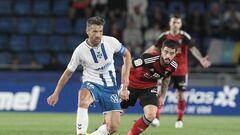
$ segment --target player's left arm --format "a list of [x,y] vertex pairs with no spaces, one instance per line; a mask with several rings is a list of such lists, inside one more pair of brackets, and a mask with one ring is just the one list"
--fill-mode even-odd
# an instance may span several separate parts
[[184,32],[183,33],[184,37],[183,41],[186,42],[184,43],[188,45],[190,50],[192,54],[201,64],[204,68],[208,68],[211,64],[212,63],[208,60],[208,56],[203,57],[199,50],[195,45],[195,41],[192,39],[191,38],[191,37],[188,33]]
[[197,60],[198,58],[198,60],[204,68],[208,68],[211,64],[212,63],[208,60],[208,56],[203,57],[198,49],[194,46],[190,48],[190,50],[193,55]]
[[161,87],[159,91],[158,90],[159,100],[159,106],[163,106],[164,105],[164,101],[168,88],[171,78],[171,76],[170,76],[163,78],[161,85]]
[[125,50],[123,57],[124,57],[123,61],[124,59],[124,64],[122,66],[122,76],[121,74],[122,78],[121,82],[122,84],[122,92],[124,92],[123,96],[122,98],[126,100],[128,99],[128,92],[127,88],[129,83],[129,77],[130,73],[131,63],[132,60],[131,55],[128,49],[126,47]]

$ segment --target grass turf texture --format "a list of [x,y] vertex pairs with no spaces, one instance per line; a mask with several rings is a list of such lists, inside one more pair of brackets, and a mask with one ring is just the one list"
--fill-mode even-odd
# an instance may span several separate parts
[[[75,135],[75,113],[26,113],[0,112],[0,135]],[[183,129],[175,129],[174,127],[176,116],[172,115],[170,116],[162,115],[161,119],[161,123],[160,127],[156,128],[152,127],[148,128],[142,135],[239,135],[240,131],[239,124],[240,126],[240,117],[213,116],[185,116]],[[139,114],[123,114],[121,122],[121,126],[119,130],[115,135],[126,135],[127,131],[129,130],[136,119],[142,115]],[[90,114],[90,120],[88,132],[92,132],[101,124],[102,120],[102,114]]]

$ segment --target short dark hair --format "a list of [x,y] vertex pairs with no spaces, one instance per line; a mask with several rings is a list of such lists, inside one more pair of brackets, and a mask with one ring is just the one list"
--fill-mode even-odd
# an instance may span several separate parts
[[93,17],[90,17],[87,21],[87,27],[94,24],[97,25],[104,25],[105,24],[105,20],[101,17],[97,16]]
[[178,46],[180,45],[179,42],[178,42],[174,40],[165,40],[162,45],[162,49],[164,47],[172,48],[170,49],[175,49],[177,51]]
[[170,18],[173,18],[182,19],[181,15],[179,14],[174,13],[176,14],[172,14],[171,13]]

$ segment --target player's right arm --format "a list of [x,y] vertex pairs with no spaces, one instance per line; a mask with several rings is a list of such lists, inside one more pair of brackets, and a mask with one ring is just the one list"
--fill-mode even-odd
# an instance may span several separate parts
[[72,72],[67,69],[66,69],[59,80],[55,89],[52,95],[50,95],[47,99],[48,104],[51,106],[53,106],[57,103],[59,95],[62,89],[71,77],[72,76]]
[[167,34],[169,33],[167,32],[162,32],[164,33],[160,34],[159,38],[156,44],[151,46],[151,47],[147,49],[144,53],[156,52],[160,52],[160,47],[161,49],[162,43],[163,43],[165,39]]
[[79,48],[76,48],[73,53],[72,57],[68,65],[66,70],[64,71],[62,75],[58,81],[57,85],[53,93],[53,94],[50,95],[47,99],[47,101],[50,106],[54,106],[58,101],[58,98],[62,90],[62,89],[71,77],[73,73],[76,69],[80,63],[80,58],[79,54],[81,53]]

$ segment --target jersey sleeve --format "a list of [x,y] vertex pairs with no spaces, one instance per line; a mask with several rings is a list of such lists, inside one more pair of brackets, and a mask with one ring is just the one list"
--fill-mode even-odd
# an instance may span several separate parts
[[183,32],[183,42],[184,44],[189,46],[189,48],[193,47],[195,44],[194,40],[192,39],[190,35],[186,32]]
[[114,52],[118,54],[123,55],[125,52],[125,48],[116,38],[112,37],[112,41],[114,45],[113,46]]
[[146,53],[143,54],[143,55],[137,58],[132,61],[132,64],[134,68],[141,67],[149,67],[153,64],[152,63],[156,62],[157,59],[158,61],[160,56],[158,55]]
[[80,65],[81,64],[80,53],[78,48],[76,48],[73,53],[70,61],[67,67],[68,70],[72,72],[73,72],[77,69],[78,65]]
[[164,42],[166,37],[166,33],[162,33],[162,35],[161,33],[156,44],[155,45],[156,48],[160,49],[162,46],[163,41]]
[[168,77],[172,75],[172,73],[176,71],[178,66],[177,62],[173,61],[171,61],[168,67],[167,69],[166,67],[166,71],[167,71],[164,78]]

